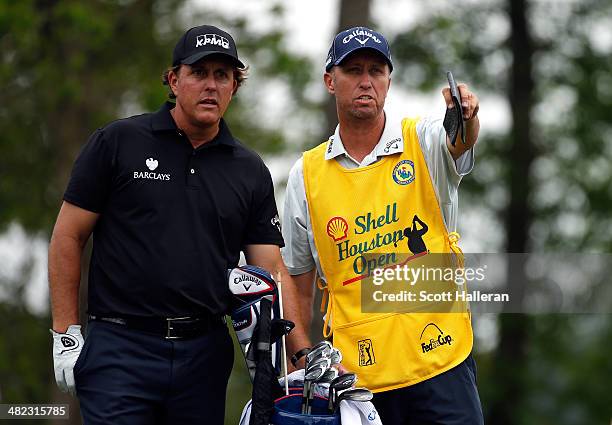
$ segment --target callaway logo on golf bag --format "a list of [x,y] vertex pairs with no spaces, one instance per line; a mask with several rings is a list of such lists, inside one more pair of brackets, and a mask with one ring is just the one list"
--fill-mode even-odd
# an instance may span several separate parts
[[[277,286],[271,275],[265,270],[254,266],[247,265],[228,270],[228,281],[230,290],[234,296],[231,313],[232,324],[238,340],[241,346],[251,378],[253,380],[256,366],[255,359],[255,347],[251,343],[254,337],[260,314],[260,304],[262,299],[267,298],[272,302],[272,319],[279,318],[280,314],[277,298]],[[281,353],[280,344],[272,343],[272,361],[278,375],[280,371],[280,359]]]

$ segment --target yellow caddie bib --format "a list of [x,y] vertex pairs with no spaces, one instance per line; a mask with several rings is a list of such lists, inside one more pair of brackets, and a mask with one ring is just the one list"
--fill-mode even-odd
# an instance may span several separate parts
[[415,313],[379,312],[363,313],[361,299],[362,287],[374,261],[378,267],[389,267],[435,253],[449,253],[460,250],[456,246],[457,235],[447,231],[417,136],[415,119],[405,119],[401,121],[404,150],[401,154],[389,155],[369,166],[346,170],[335,160],[325,160],[326,142],[303,154],[304,181],[314,239],[329,293],[327,316],[334,343],[342,352],[344,366],[358,374],[360,384],[376,392],[413,385],[450,369],[462,362],[472,350],[473,337],[468,306],[454,313],[430,312]]

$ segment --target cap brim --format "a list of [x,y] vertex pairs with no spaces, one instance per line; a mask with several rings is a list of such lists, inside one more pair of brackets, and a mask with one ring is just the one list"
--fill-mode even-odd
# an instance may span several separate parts
[[374,47],[368,46],[364,46],[362,47],[358,47],[346,53],[334,61],[327,65],[326,70],[329,72],[333,66],[337,66],[339,65],[352,54],[364,50],[370,50],[375,52],[382,56],[388,64],[391,72],[393,69],[393,63],[389,60],[384,52]]
[[245,65],[238,59],[232,55],[223,52],[215,51],[209,51],[205,52],[201,52],[188,57],[179,62],[182,64],[191,65],[197,62],[205,57],[212,55],[220,55],[225,56],[231,59],[234,64],[239,68],[245,68]]

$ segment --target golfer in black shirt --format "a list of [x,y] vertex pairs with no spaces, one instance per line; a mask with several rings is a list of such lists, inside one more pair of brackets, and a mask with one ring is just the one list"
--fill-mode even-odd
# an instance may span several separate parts
[[[218,28],[204,25],[187,30],[174,49],[172,67],[163,75],[172,99],[155,112],[115,121],[94,132],[76,160],[53,233],[49,250],[49,276],[52,303],[55,377],[61,389],[78,395],[85,424],[223,424],[226,386],[233,362],[233,347],[222,316],[227,313],[231,297],[226,278],[227,269],[237,265],[242,250],[248,262],[274,273],[285,273],[278,247],[283,245],[270,173],[260,158],[234,138],[222,117],[247,73],[231,36]],[[78,300],[83,246],[93,233],[93,252],[89,270],[87,338],[83,341],[79,321]]]

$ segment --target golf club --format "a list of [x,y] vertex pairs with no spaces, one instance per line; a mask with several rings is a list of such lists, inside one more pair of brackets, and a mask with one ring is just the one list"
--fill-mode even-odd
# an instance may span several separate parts
[[325,351],[321,351],[311,358],[307,359],[307,364],[310,365],[323,359],[328,359],[331,361],[330,353]]
[[330,357],[332,364],[340,364],[342,361],[342,355],[340,351],[337,348],[333,347],[332,346]]
[[320,346],[327,346],[330,348],[332,348],[332,344],[328,341],[326,340],[322,340],[316,344],[311,348],[315,349],[318,348]]
[[330,383],[329,389],[328,404],[328,408],[332,413],[334,408],[335,402],[335,398],[338,391],[345,390],[350,388],[356,384],[357,380],[357,376],[353,373],[347,373],[336,378]]
[[306,414],[308,410],[308,402],[310,394],[311,382],[316,380],[320,378],[327,370],[330,366],[329,359],[326,359],[326,361],[322,361],[319,363],[313,365],[309,365],[308,369],[305,370],[304,381],[304,386],[302,402],[302,413]]
[[306,373],[314,368],[322,365],[325,369],[326,370],[330,368],[331,366],[331,359],[328,357],[323,356],[323,357],[318,358],[309,363]]
[[329,384],[330,383],[335,379],[337,378],[339,373],[337,369],[336,370],[333,366],[331,367],[330,367],[316,383],[325,384],[325,383]]
[[335,401],[334,412],[338,409],[342,400],[362,402],[366,402],[372,400],[373,396],[372,392],[366,388],[351,388],[343,391],[338,394]]
[[324,378],[329,380],[325,382],[329,382],[334,379],[337,375],[337,370],[331,368],[331,359],[323,357],[318,360],[316,360],[309,364],[309,370],[320,369],[324,370],[323,374],[318,378],[312,380],[314,381],[309,382],[308,395],[308,399],[306,405],[306,410],[307,414],[311,414],[311,403],[314,397],[314,384],[318,382],[324,382]]
[[[328,358],[330,354],[332,349],[331,344],[327,343],[328,344],[322,344],[320,343],[316,345],[306,354],[306,364],[310,363],[312,360],[318,357],[323,353],[324,353]],[[328,341],[323,341],[326,342]]]
[[[286,341],[284,333],[281,339],[282,353],[281,355],[283,363],[283,373],[284,379],[285,395],[289,395],[288,380],[287,354],[286,351]],[[279,304],[280,319],[284,319],[284,315],[282,298],[281,279],[281,274],[279,271],[277,274],[277,284]]]
[[[308,400],[310,388],[310,380],[306,378],[314,375],[308,375],[311,370],[311,365],[313,360],[317,361],[321,358],[328,358],[331,351],[332,345],[327,340],[323,340],[313,346],[305,357],[304,383],[302,405],[302,413],[306,414],[308,405]],[[329,366],[320,374],[322,375]],[[318,379],[321,376],[317,376]]]

